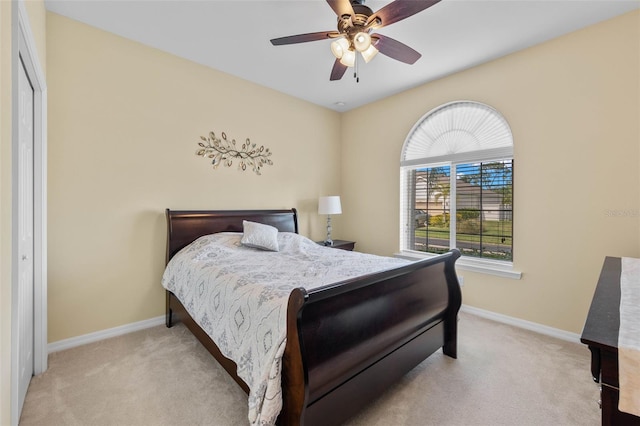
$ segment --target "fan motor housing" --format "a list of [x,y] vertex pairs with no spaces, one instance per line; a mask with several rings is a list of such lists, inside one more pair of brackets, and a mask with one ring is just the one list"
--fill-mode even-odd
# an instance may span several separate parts
[[369,32],[369,30],[366,26],[368,19],[374,12],[367,6],[366,6],[356,0],[351,3],[354,11],[354,15],[344,15],[338,18],[338,31],[341,33],[354,35],[359,32]]

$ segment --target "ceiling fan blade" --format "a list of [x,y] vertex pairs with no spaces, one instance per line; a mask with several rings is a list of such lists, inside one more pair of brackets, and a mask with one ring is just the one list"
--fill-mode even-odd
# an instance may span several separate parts
[[375,24],[371,26],[374,28],[380,28],[394,23],[409,17],[434,5],[441,0],[396,0],[383,7],[368,18],[367,25],[377,18],[380,20],[380,24]]
[[323,32],[307,33],[271,39],[271,43],[275,46],[293,44],[321,40],[338,36],[341,34],[336,31],[325,31]]
[[336,59],[335,61],[331,72],[330,81],[340,80],[342,78],[346,71],[348,67],[344,65],[339,61],[341,60]]
[[410,47],[396,40],[381,34],[376,34],[371,37],[374,41],[374,47],[381,53],[393,59],[409,64],[414,64],[421,56],[421,54]]
[[353,16],[355,14],[350,0],[327,0],[327,2],[337,15],[339,17],[345,15],[349,15]]

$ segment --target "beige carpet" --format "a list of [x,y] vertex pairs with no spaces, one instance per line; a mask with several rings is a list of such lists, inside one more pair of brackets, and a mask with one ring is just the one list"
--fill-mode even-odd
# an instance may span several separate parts
[[[450,359],[439,351],[418,366],[364,411],[350,421],[349,425],[594,425],[600,425],[600,412],[597,405],[598,391],[590,376],[590,357],[586,346],[565,342],[463,313],[460,316],[459,355],[457,360]],[[246,396],[184,326],[178,325],[170,329],[161,326],[64,351],[50,354],[48,372],[32,379],[22,414],[20,425],[247,425]]]

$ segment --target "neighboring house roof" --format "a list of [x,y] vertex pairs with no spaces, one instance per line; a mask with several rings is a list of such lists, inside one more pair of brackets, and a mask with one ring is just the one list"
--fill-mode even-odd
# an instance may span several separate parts
[[[479,209],[479,199],[482,198],[483,204],[501,204],[502,200],[502,194],[492,190],[482,188],[478,185],[473,184],[462,180],[457,180],[457,194],[458,206],[461,207],[461,201],[465,204],[475,204]],[[427,188],[428,183],[426,179],[419,175],[416,178],[416,201],[425,203],[429,197],[429,203],[436,203],[440,204],[444,202],[444,197],[441,196],[443,187],[446,191],[449,185],[449,179],[447,176],[439,177],[433,180],[431,190]],[[468,208],[475,207],[467,205]]]

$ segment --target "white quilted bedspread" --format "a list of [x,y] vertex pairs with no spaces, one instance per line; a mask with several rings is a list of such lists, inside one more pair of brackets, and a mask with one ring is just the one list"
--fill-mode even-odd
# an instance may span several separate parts
[[308,290],[357,276],[405,265],[407,260],[384,257],[323,247],[306,238],[294,233],[278,233],[279,253],[241,246],[242,233],[220,233],[202,237],[180,251],[168,264],[162,280],[163,286],[175,294],[190,314],[215,342],[224,355],[236,362],[238,375],[249,385],[249,420],[252,425],[270,425],[274,423],[282,407],[281,388],[281,359],[286,345],[286,314],[288,298],[292,289],[302,287]]

